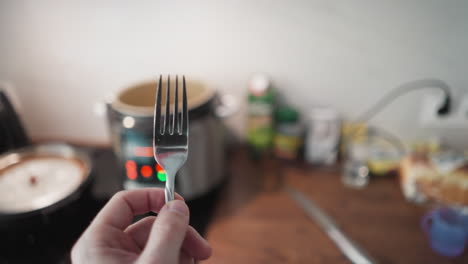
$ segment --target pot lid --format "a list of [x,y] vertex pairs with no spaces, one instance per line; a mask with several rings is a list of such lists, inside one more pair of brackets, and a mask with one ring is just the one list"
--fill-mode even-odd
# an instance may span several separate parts
[[[123,90],[119,93],[111,104],[113,108],[123,113],[131,115],[143,116],[154,115],[154,110],[155,100],[158,81],[150,81],[131,86]],[[187,80],[186,84],[187,90],[188,109],[191,110],[196,108],[208,102],[214,96],[215,92],[214,90],[209,88],[201,82],[193,80]],[[167,80],[163,80],[162,85],[162,106],[164,110],[167,82]],[[171,106],[174,102],[175,81],[172,77],[170,90],[171,94],[170,102]],[[181,106],[182,97],[181,80],[179,80],[179,101]]]
[[57,146],[55,145],[30,148],[25,149],[0,156],[0,214],[13,214],[24,213],[45,208],[54,204],[66,198],[76,191],[87,178],[89,173],[89,163],[75,155],[72,148],[64,145]]

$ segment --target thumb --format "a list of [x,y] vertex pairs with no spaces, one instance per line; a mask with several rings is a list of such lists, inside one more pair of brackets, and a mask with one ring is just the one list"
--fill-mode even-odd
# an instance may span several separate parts
[[188,229],[189,217],[189,210],[185,202],[178,200],[173,200],[168,203],[162,208],[153,224],[148,241],[139,259],[140,263],[155,263],[174,264],[178,263],[182,244]]

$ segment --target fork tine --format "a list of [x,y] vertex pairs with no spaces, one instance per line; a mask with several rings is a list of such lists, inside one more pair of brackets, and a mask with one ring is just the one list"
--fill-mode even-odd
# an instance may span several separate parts
[[166,104],[165,121],[164,134],[169,133],[171,133],[170,128],[170,75],[168,75],[168,78],[166,90]]
[[174,127],[173,132],[179,134],[180,132],[180,126],[178,106],[178,75],[176,75],[175,93],[174,100],[173,119],[173,125]]
[[188,135],[188,115],[187,102],[187,98],[186,85],[185,76],[183,76],[183,93],[182,112],[182,129],[181,133],[185,135]]
[[156,133],[161,133],[161,127],[162,129],[160,122],[161,124],[161,100],[162,80],[162,75],[160,75],[160,76],[156,93],[156,97],[155,108],[154,113],[155,111],[154,118],[154,127],[153,134],[155,137]]

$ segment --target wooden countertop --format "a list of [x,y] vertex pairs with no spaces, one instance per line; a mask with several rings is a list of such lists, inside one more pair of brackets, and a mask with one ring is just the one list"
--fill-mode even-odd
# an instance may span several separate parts
[[256,164],[249,161],[245,151],[239,151],[232,155],[229,166],[231,175],[221,195],[213,222],[208,229],[207,236],[214,249],[213,257],[202,263],[338,263],[350,263],[316,224],[309,219],[281,188],[285,182],[302,191],[311,198],[336,221],[343,231],[364,248],[381,263],[468,263],[468,253],[456,259],[451,259],[439,256],[432,252],[425,235],[419,226],[419,222],[424,213],[430,209],[415,205],[405,201],[396,178],[373,178],[369,185],[360,191],[347,188],[341,183],[339,167],[315,168],[299,163],[283,165],[279,162],[272,159]]

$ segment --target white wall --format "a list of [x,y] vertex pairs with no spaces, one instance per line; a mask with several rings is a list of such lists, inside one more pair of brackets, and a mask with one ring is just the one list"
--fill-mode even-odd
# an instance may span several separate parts
[[[286,91],[288,98],[305,110],[312,103],[332,104],[348,117],[355,116],[387,91],[403,82],[425,77],[439,78],[449,83],[459,95],[468,85],[468,1],[278,1],[75,1],[4,1],[0,5],[0,80],[12,83],[23,105],[23,118],[31,135],[37,138],[59,138],[97,142],[108,141],[106,123],[93,114],[93,105],[108,94],[136,81],[152,78],[160,73],[183,73],[205,81],[221,90],[243,97],[249,75],[258,71],[269,73],[278,87]],[[424,92],[417,92],[400,99],[375,119],[375,122],[406,138],[437,134],[450,138],[451,144],[467,144],[467,132],[453,129],[427,130],[420,128],[417,123],[421,97]],[[242,131],[243,119],[240,114],[233,122]]]

